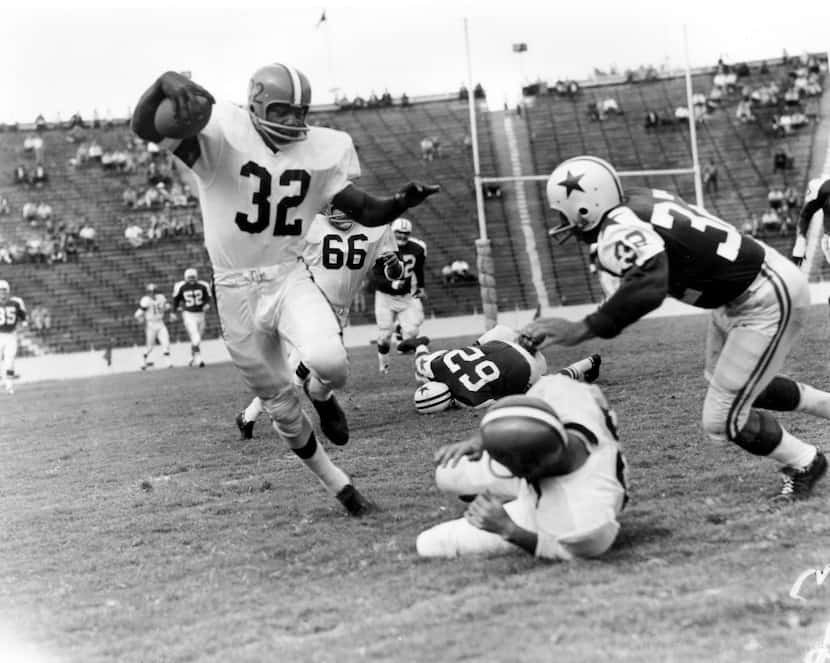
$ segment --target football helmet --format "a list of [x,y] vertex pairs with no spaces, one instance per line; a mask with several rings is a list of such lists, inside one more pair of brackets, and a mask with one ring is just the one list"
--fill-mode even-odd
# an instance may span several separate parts
[[392,224],[392,230],[397,242],[399,246],[403,246],[408,241],[412,231],[412,223],[408,219],[402,218],[397,218]]
[[550,232],[554,235],[564,231],[572,231],[587,232],[597,227],[607,212],[623,203],[623,191],[619,177],[614,169],[608,162],[594,156],[580,156],[566,160],[554,169],[548,180],[546,190],[549,207],[564,217],[564,224]]
[[[286,64],[274,63],[262,67],[255,71],[250,80],[248,94],[248,111],[254,125],[260,133],[276,143],[299,141],[306,139],[309,128],[306,119],[311,100],[311,89],[307,77],[301,72]],[[279,121],[267,117],[270,108],[281,111]]]
[[354,221],[348,218],[344,212],[332,207],[328,213],[327,216],[329,223],[334,227],[344,232],[350,230],[354,223]]
[[540,478],[539,470],[550,461],[554,460],[563,452],[567,442],[567,433],[555,410],[546,402],[539,398],[523,395],[504,397],[492,405],[482,419],[480,425],[483,449],[489,453],[492,458],[506,467],[515,475],[531,480]]
[[422,414],[436,413],[446,410],[452,405],[453,399],[449,386],[445,383],[434,381],[428,381],[416,389],[414,395],[414,404],[417,411]]
[[155,293],[156,291],[156,286],[154,283],[150,283],[146,285],[146,292],[151,295]]
[[187,268],[184,273],[184,278],[186,281],[193,282],[197,281],[198,277],[197,269],[193,268]]
[[7,280],[0,280],[0,301],[5,302],[8,297],[9,297],[10,293],[10,286]]

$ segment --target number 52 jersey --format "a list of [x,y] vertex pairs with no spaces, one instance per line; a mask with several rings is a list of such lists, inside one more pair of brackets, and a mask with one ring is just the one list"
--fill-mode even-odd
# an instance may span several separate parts
[[197,137],[181,140],[165,139],[162,143],[196,176],[203,219],[205,244],[216,274],[292,262],[300,258],[304,245],[304,238],[316,214],[328,206],[334,196],[360,175],[359,161],[350,136],[343,132],[320,127],[311,127],[305,140],[283,144],[274,152],[256,130],[246,110],[228,102],[218,102],[213,106],[210,121]]

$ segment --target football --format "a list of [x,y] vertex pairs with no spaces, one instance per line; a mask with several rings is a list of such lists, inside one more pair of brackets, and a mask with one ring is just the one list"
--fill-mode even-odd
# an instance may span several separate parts
[[191,104],[192,122],[186,124],[181,122],[175,115],[175,104],[172,99],[166,98],[159,104],[154,117],[155,129],[164,137],[180,139],[194,135],[203,129],[209,121],[211,112],[211,103],[203,97],[194,97],[197,103]]
[[416,389],[414,396],[414,403],[416,410],[420,413],[424,414],[440,412],[447,409],[451,406],[453,399],[449,387],[444,383],[433,381],[428,381]]

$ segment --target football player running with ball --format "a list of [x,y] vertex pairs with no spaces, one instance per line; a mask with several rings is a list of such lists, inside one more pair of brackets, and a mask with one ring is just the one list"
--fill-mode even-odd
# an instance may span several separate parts
[[471,501],[463,517],[434,526],[418,535],[415,548],[422,557],[447,557],[528,553],[538,558],[566,561],[578,557],[597,557],[610,549],[620,528],[617,518],[626,503],[625,464],[617,439],[616,418],[598,387],[576,382],[563,375],[543,376],[526,395],[510,396],[495,402],[481,420],[480,430],[467,440],[442,447],[435,453],[437,488]]
[[[303,259],[308,266],[317,285],[322,291],[335,313],[342,328],[347,326],[351,304],[369,269],[383,273],[385,278],[401,278],[405,267],[396,254],[397,246],[390,227],[384,226],[369,228],[356,223],[336,211],[329,215],[317,215],[306,237],[306,246],[303,253]],[[255,422],[262,410],[262,400],[256,396],[244,411],[237,415],[236,420],[242,439],[251,439]],[[301,383],[308,376],[308,369],[296,356],[292,349],[290,363],[297,366],[296,373]]]
[[[547,360],[529,344],[522,345],[518,332],[504,325],[496,325],[467,347],[431,352],[423,344],[416,349],[415,368],[416,380],[424,384],[415,390],[414,401],[416,409],[422,413],[432,413],[444,410],[455,404],[475,408],[486,407],[495,400],[510,395],[523,394],[547,372]],[[601,359],[596,353],[559,371],[577,380],[592,382],[598,378]]]
[[723,221],[665,191],[632,188],[624,192],[618,176],[609,163],[591,156],[568,159],[554,170],[547,183],[548,204],[565,218],[564,230],[573,231],[582,241],[597,243],[597,267],[620,278],[619,287],[595,312],[576,322],[558,318],[538,319],[522,330],[540,348],[552,343],[571,346],[597,336],[610,339],[660,304],[668,294],[697,307],[712,310],[707,334],[705,371],[708,387],[703,405],[702,426],[710,438],[717,441],[728,440],[752,454],[769,457],[782,465],[783,486],[777,497],[788,501],[807,497],[828,467],[823,451],[786,431],[768,410],[803,412],[830,419],[830,394],[778,374],[802,327],[810,300],[806,276],[778,252]]
[[411,182],[393,196],[378,198],[351,184],[361,174],[356,151],[349,134],[327,128],[309,127],[306,121],[312,92],[305,74],[285,64],[269,64],[256,70],[249,81],[247,102],[244,109],[230,102],[216,102],[207,90],[176,72],[163,73],[140,98],[132,118],[132,128],[138,136],[170,150],[196,179],[203,218],[205,243],[213,269],[217,308],[227,349],[248,387],[261,398],[278,434],[352,516],[371,511],[371,504],[358,492],[345,472],[334,465],[316,438],[310,421],[302,410],[286,346],[294,347],[309,371],[307,390],[320,417],[322,430],[336,444],[348,441],[348,424],[332,390],[343,386],[347,377],[347,358],[336,317],[301,259],[307,233],[316,213],[332,205],[366,227],[386,225],[440,189]]

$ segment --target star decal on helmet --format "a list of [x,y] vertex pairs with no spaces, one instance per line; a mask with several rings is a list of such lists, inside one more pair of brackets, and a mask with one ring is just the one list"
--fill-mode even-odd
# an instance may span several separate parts
[[577,191],[585,192],[579,183],[583,176],[584,178],[584,173],[576,175],[572,174],[568,169],[566,179],[557,184],[566,188],[566,198],[568,198],[571,192],[576,190]]
[[423,395],[427,393],[429,391],[427,386],[425,385],[418,389],[418,393],[419,395]]

